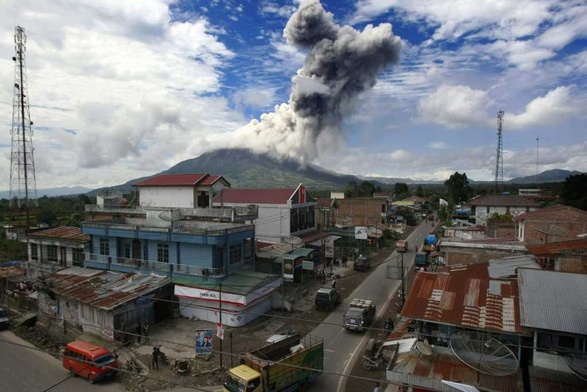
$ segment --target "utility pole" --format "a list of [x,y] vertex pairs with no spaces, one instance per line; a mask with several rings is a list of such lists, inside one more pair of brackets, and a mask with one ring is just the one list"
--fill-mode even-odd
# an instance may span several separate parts
[[[219,328],[223,328],[222,323],[222,285],[220,282],[219,287]],[[222,357],[223,351],[223,338],[221,338],[219,343],[220,347],[219,364],[221,370],[222,368],[222,363],[223,355]]]
[[405,273],[404,266],[403,253],[400,254],[401,272],[401,287],[402,293],[401,291],[402,309],[405,304]]

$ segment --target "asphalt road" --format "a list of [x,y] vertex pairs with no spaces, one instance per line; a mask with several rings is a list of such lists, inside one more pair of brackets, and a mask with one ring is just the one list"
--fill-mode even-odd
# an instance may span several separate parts
[[11,331],[1,331],[0,336],[0,392],[49,392],[94,391],[123,392],[122,387],[114,382],[105,382],[92,385],[86,380],[78,378],[70,378],[68,372],[61,366],[61,361],[55,358],[16,336]]
[[[371,299],[377,306],[377,317],[384,313],[390,297],[401,285],[401,281],[386,278],[386,270],[390,265],[397,266],[401,257],[394,251],[384,262],[372,270],[360,286],[355,289],[337,309],[327,316],[323,323],[316,327],[310,334],[322,337],[324,341],[325,356],[324,361],[324,373],[311,384],[309,391],[333,391],[340,392],[345,391],[347,377],[341,375],[349,375],[357,359],[361,355],[367,338],[366,334],[347,331],[342,327],[342,316],[349,307],[349,303],[352,298],[358,298]],[[407,239],[410,249],[404,256],[404,268],[412,267],[415,252],[413,248],[415,244],[421,245],[426,234],[434,229],[429,221],[424,221],[415,229]]]

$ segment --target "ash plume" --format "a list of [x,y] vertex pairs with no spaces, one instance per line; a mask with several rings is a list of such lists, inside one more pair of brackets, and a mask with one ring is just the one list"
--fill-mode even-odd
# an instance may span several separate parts
[[284,30],[284,37],[289,43],[308,50],[303,66],[292,79],[292,85],[289,102],[276,106],[274,112],[263,114],[259,120],[254,120],[235,132],[234,147],[247,147],[258,153],[268,153],[276,158],[290,157],[305,163],[317,157],[318,148],[336,148],[340,142],[340,125],[344,116],[351,114],[358,95],[376,84],[378,76],[390,65],[398,62],[401,49],[401,40],[393,34],[391,24],[385,23],[376,26],[368,25],[361,32],[349,26],[340,26],[334,22],[333,14],[325,11],[318,0],[301,1],[299,9],[291,16]]

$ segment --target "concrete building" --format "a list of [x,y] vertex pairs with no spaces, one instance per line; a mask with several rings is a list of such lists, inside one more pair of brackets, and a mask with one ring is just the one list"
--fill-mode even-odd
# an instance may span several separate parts
[[25,237],[21,237],[20,242],[27,242],[27,250],[28,260],[21,265],[27,270],[27,277],[31,279],[66,268],[73,266],[82,266],[85,256],[89,251],[90,237],[82,233],[81,228],[64,226],[46,229],[30,230]]
[[584,389],[587,384],[587,370],[585,363],[587,352],[587,284],[587,275],[522,268],[518,273],[518,283],[520,294],[520,322],[523,327],[532,331],[532,352],[529,369],[530,381],[530,390],[569,391],[579,391]]
[[[82,223],[82,232],[90,236],[90,252],[84,263],[85,267],[123,272],[136,272],[165,276],[172,279],[182,314],[187,317],[194,317],[218,323],[218,315],[210,311],[210,297],[200,294],[210,291],[210,285],[220,287],[225,280],[239,280],[240,273],[256,276],[254,271],[255,253],[255,225],[248,223],[258,218],[258,207],[252,204],[212,207],[214,194],[226,192],[228,184],[222,177],[205,174],[157,175],[138,184],[140,206],[87,206],[86,214],[96,219]],[[281,277],[259,273],[258,279],[244,279],[237,290],[246,297],[250,294],[262,293],[254,302],[248,300],[241,304],[241,318],[234,318],[236,327],[262,314],[259,309],[270,309],[274,287],[281,284]],[[229,296],[221,299],[223,306],[229,306]],[[113,218],[104,220],[104,216]],[[227,285],[226,292],[231,292]]]
[[345,225],[358,226],[366,226],[378,224],[388,224],[391,214],[390,201],[386,198],[361,197],[363,198],[349,198],[338,200],[338,208],[335,212],[335,219],[336,223],[344,222]]
[[587,239],[575,239],[577,240],[563,241],[546,244],[526,244],[528,251],[536,257],[543,269],[564,272],[587,274]]
[[493,214],[517,216],[527,212],[533,211],[539,208],[541,204],[518,195],[491,195],[489,196],[485,196],[472,200],[469,204],[472,210],[471,213],[475,218],[476,225],[486,225],[488,220]]
[[516,237],[518,241],[530,244],[546,244],[564,240],[576,239],[578,235],[587,233],[587,211],[563,205],[555,205],[519,215],[514,218],[516,226]]
[[257,241],[272,243],[278,243],[292,236],[297,236],[316,231],[317,226],[316,219],[316,211],[317,201],[301,183],[297,188],[253,189],[225,189],[215,195],[212,205],[216,208],[246,208],[252,204],[258,207],[258,218],[249,220],[254,225]]

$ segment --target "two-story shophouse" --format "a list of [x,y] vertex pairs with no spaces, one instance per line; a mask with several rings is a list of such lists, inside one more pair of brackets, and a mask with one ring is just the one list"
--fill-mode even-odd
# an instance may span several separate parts
[[254,272],[254,261],[255,225],[245,223],[258,217],[257,205],[249,205],[234,207],[211,207],[214,196],[231,186],[223,177],[206,174],[161,174],[135,184],[139,194],[139,205],[94,205],[86,207],[86,221],[82,223],[82,232],[90,236],[90,253],[84,262],[85,267],[125,272],[137,271],[148,274],[152,273],[172,278],[174,293],[179,299],[179,310],[182,315],[233,326],[241,326],[269,310],[271,306],[271,296],[281,284],[281,278],[273,275]]

